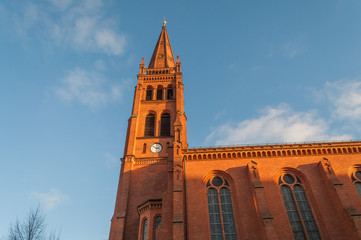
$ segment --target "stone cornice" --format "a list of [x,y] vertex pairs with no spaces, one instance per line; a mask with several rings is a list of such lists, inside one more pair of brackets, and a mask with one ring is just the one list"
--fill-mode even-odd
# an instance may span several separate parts
[[329,155],[338,154],[361,154],[361,141],[352,141],[350,142],[331,142],[288,144],[262,145],[248,146],[241,146],[219,147],[184,149],[182,150],[183,156],[185,156],[187,160],[210,160],[223,159],[246,158],[282,157],[295,156]]

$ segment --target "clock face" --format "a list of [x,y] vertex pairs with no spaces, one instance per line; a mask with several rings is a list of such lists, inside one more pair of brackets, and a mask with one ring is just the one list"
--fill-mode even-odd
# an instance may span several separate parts
[[154,143],[150,148],[150,150],[154,153],[159,153],[162,149],[162,145],[158,143]]

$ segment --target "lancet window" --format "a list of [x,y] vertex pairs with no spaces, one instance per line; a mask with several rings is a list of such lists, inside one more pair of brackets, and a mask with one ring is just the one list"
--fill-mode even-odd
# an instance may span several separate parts
[[163,113],[161,116],[161,130],[160,135],[163,136],[170,136],[170,114],[166,113]]
[[147,240],[147,236],[148,224],[148,220],[146,217],[143,222],[142,235],[142,236],[141,240]]
[[162,217],[158,215],[158,216],[155,217],[154,224],[154,236],[153,240],[154,240],[158,239],[156,238],[157,236],[157,232],[160,222],[161,224],[162,218]]
[[236,240],[237,238],[236,230],[233,211],[231,196],[230,188],[229,184],[227,180],[220,176],[216,176],[207,181],[207,189],[208,207],[210,228],[211,240]]
[[153,114],[149,114],[146,116],[145,123],[145,129],[144,136],[147,137],[153,137],[154,135],[154,131],[155,115]]
[[290,173],[284,173],[279,179],[279,184],[281,188],[281,192],[283,200],[287,213],[288,217],[295,240],[317,240],[321,239],[318,230],[314,217],[307,198],[304,189],[303,185],[299,178],[294,175]]
[[351,179],[360,197],[361,197],[361,169],[357,169],[352,173],[351,178]]

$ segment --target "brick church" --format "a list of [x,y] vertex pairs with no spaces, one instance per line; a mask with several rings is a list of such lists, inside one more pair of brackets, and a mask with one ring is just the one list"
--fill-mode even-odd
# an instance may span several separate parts
[[335,239],[343,240],[361,239],[361,142],[335,142],[203,148],[188,148],[187,139],[187,118],[184,111],[183,86],[180,59],[174,57],[164,21],[160,35],[147,69],[143,58],[140,66],[137,84],[135,88],[133,107],[129,121],[114,213],[111,221],[110,240],[205,240],[266,239],[279,240],[294,239],[298,240]]

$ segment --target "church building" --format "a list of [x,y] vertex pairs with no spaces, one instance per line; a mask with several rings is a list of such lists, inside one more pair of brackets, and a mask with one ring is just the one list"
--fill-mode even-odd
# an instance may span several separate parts
[[161,32],[148,66],[143,59],[140,65],[137,84],[135,88],[133,107],[129,120],[114,213],[112,218],[109,239],[114,240],[247,240],[267,239],[272,240],[312,240],[325,239],[340,240],[361,239],[361,141],[265,145],[204,148],[189,148],[187,141],[187,118],[184,108],[182,73],[180,58],[174,57],[164,21]]

